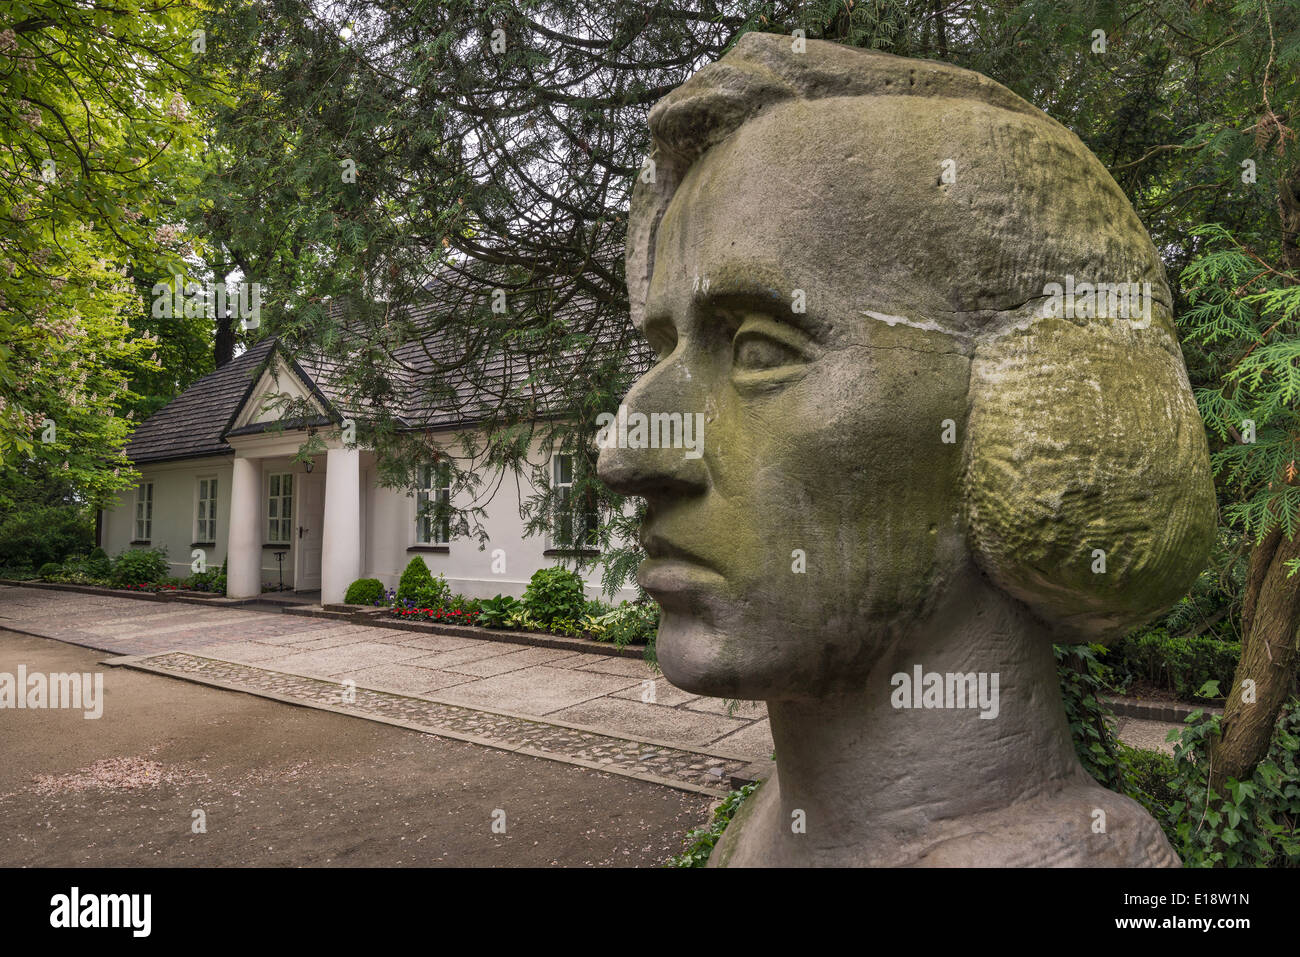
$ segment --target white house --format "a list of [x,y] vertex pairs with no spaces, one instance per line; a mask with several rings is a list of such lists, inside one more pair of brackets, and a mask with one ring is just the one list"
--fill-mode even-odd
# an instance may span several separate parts
[[[377,486],[374,454],[342,443],[337,425],[343,418],[327,394],[326,374],[311,375],[271,339],[267,338],[198,382],[138,427],[126,451],[142,474],[141,482],[101,515],[100,544],[111,556],[128,547],[165,547],[175,576],[188,576],[196,550],[215,568],[228,558],[228,596],[257,597],[265,582],[320,595],[323,602],[341,602],[351,581],[368,576],[394,587],[412,556],[421,556],[433,574],[444,574],[453,591],[473,598],[522,593],[534,571],[561,561],[571,552],[555,548],[546,536],[525,537],[519,501],[536,490],[502,482],[482,523],[489,539],[484,549],[476,539],[454,540],[445,524],[416,516],[422,496],[450,494],[431,470],[428,491],[414,494]],[[278,422],[279,411],[267,408],[268,396],[286,396],[306,402],[318,414]],[[327,450],[305,463],[291,462],[311,431],[324,441]],[[548,463],[554,484],[570,481],[571,463],[558,454]],[[599,595],[599,567],[586,572],[589,597]],[[454,428],[434,429],[434,436],[450,443]],[[542,465],[540,449],[529,460]]]

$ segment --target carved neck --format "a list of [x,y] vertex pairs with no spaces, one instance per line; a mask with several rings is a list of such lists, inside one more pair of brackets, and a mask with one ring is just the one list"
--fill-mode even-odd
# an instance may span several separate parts
[[[871,847],[873,855],[907,857],[909,846],[923,847],[945,821],[1004,808],[1012,803],[1055,790],[1081,774],[1062,707],[1050,637],[1043,626],[972,570],[967,580],[948,593],[955,596],[874,669],[860,692],[822,699],[768,702],[779,771],[780,816],[787,833],[796,809],[806,814],[807,834],[782,843],[797,854],[800,846],[815,854],[818,848]],[[956,676],[972,673],[986,697],[962,708]],[[993,675],[997,675],[996,717],[981,718],[981,711],[993,714]],[[914,687],[917,665],[923,673],[922,688]]]

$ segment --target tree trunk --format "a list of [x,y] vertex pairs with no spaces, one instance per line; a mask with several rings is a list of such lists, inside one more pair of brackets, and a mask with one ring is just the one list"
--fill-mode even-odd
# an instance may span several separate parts
[[1285,563],[1300,556],[1300,533],[1288,541],[1280,528],[1275,528],[1252,552],[1243,600],[1243,631],[1242,656],[1235,673],[1219,734],[1211,749],[1210,785],[1221,797],[1226,779],[1248,780],[1257,764],[1266,755],[1277,715],[1292,690],[1300,641],[1300,579],[1289,579]]
[[[1300,652],[1300,577],[1289,580],[1285,562],[1300,557],[1300,533],[1288,541],[1281,528],[1276,528],[1252,551],[1243,599],[1242,656],[1235,673],[1218,738],[1212,743],[1209,785],[1222,797],[1222,785],[1230,778],[1246,781],[1267,752],[1277,715],[1294,688],[1296,663]],[[1300,271],[1300,168],[1280,178],[1278,200],[1284,267],[1291,272]],[[1253,702],[1245,691],[1253,687]]]
[[236,339],[230,310],[227,310],[225,315],[220,315],[215,318],[216,326],[214,340],[214,352],[215,368],[220,368],[233,359]]

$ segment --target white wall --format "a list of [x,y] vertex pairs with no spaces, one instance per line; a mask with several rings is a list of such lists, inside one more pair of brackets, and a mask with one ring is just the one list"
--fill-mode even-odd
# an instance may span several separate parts
[[101,538],[102,547],[111,558],[129,548],[165,548],[173,576],[184,578],[190,575],[195,528],[198,479],[215,477],[217,481],[217,512],[216,545],[203,547],[209,565],[219,568],[226,554],[231,478],[232,474],[231,455],[222,455],[173,463],[147,464],[140,467],[143,482],[154,482],[153,519],[149,545],[131,546],[135,536],[135,513],[136,491],[132,489],[120,493],[116,507],[105,510]]
[[[444,553],[408,549],[416,542],[416,502],[415,495],[374,485],[374,469],[371,465],[363,474],[363,487],[370,489],[366,515],[363,519],[364,562],[363,575],[381,580],[386,587],[396,587],[408,562],[418,554],[434,575],[443,574],[454,592],[470,597],[486,598],[501,594],[521,597],[536,569],[564,563],[561,558],[544,556],[548,543],[543,535],[524,537],[524,520],[520,518],[520,505],[537,492],[526,475],[518,485],[511,474],[499,482],[486,477],[480,483],[478,495],[485,498],[487,489],[497,489],[479,520],[489,538],[481,551],[477,537],[453,538]],[[601,593],[602,565],[584,569],[588,598],[610,599]],[[528,459],[535,465],[544,461],[539,445],[535,443]],[[621,590],[614,600],[634,599],[636,590],[629,586]],[[474,504],[467,495],[453,497],[453,504],[464,508]],[[449,434],[437,437],[445,447],[458,447]],[[504,571],[493,570],[495,558],[504,558]]]
[[[498,487],[481,521],[490,539],[481,551],[477,538],[452,539],[447,552],[409,551],[416,539],[416,501],[413,494],[376,487],[373,454],[362,454],[361,475],[365,511],[361,518],[362,576],[378,578],[387,587],[396,587],[409,560],[419,554],[434,575],[444,574],[453,591],[471,597],[491,597],[501,593],[520,597],[536,569],[562,563],[562,559],[543,555],[548,544],[544,536],[523,537],[524,523],[519,514],[521,497],[525,500],[536,491],[526,480],[520,489],[511,476],[498,483],[485,478],[480,488]],[[218,477],[218,530],[216,547],[206,548],[208,564],[218,569],[226,556],[232,469],[230,455],[140,466],[144,481],[154,481],[154,521],[151,546],[166,546],[173,574],[182,578],[190,574],[197,480],[201,475]],[[128,547],[133,537],[134,490],[120,495],[118,507],[104,513],[103,546],[111,557]],[[290,465],[288,455],[256,458],[261,474],[260,528],[265,536],[266,476],[271,472],[291,471],[299,478],[303,472],[302,464]],[[270,585],[280,581],[273,548],[262,549],[262,582]],[[609,599],[600,590],[601,565],[585,570],[588,597]],[[284,559],[284,582],[293,586],[293,549]],[[313,474],[328,477],[325,455],[317,455]],[[493,571],[494,552],[504,551],[504,572]],[[635,598],[635,590],[627,586],[614,600]],[[295,527],[303,519],[295,486]],[[530,459],[535,464],[544,460],[536,446]],[[296,444],[294,433],[283,433],[285,442]],[[450,436],[444,436],[444,445],[454,447]]]
[[[172,575],[181,579],[190,576],[194,538],[198,479],[215,477],[218,483],[216,545],[203,547],[210,570],[219,570],[227,552],[232,472],[232,454],[173,462],[139,465],[142,481],[154,483],[153,526],[149,545],[133,545],[136,492],[133,488],[119,495],[116,506],[103,514],[102,546],[111,558],[128,548],[165,548]],[[267,547],[262,550],[261,572],[263,584],[278,584],[280,577],[275,551],[287,551],[284,561],[284,582],[288,587],[293,585],[293,549]],[[257,460],[261,470],[261,492],[265,495],[267,475],[272,472],[302,472],[301,465],[290,465],[287,456]],[[265,498],[259,504],[259,526],[265,536]]]

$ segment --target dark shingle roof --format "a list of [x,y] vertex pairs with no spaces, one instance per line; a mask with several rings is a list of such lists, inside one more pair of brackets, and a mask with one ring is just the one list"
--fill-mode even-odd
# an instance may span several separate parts
[[231,449],[222,436],[246,398],[274,345],[274,339],[265,339],[214,372],[196,381],[183,393],[149,418],[137,428],[124,451],[131,460],[140,463],[189,458],[228,453]]
[[[498,349],[466,365],[464,329],[449,329],[432,322],[411,341],[393,351],[384,364],[391,394],[383,404],[407,428],[448,428],[486,419],[504,400],[526,401],[535,415],[544,416],[565,406],[554,384],[583,373],[580,356],[540,356],[524,350],[506,352]],[[266,338],[215,372],[203,378],[137,428],[125,452],[136,463],[188,458],[232,452],[224,439],[277,341]],[[365,409],[350,409],[337,358],[299,354],[292,368],[326,405],[331,415],[365,418]],[[616,352],[623,367],[636,374],[652,365],[653,354],[639,337],[613,337],[607,333],[595,335],[591,346],[597,354]],[[408,308],[407,315],[417,330],[435,315],[455,315],[455,307],[442,289],[425,303]],[[564,312],[571,320],[584,315],[594,304],[571,299]],[[261,431],[267,426],[255,424],[230,435]],[[332,307],[333,318],[346,329],[340,307]]]

